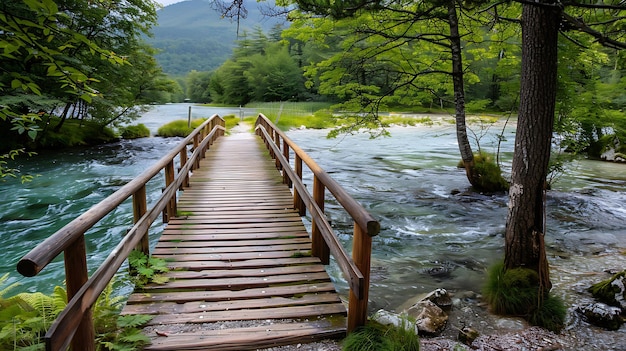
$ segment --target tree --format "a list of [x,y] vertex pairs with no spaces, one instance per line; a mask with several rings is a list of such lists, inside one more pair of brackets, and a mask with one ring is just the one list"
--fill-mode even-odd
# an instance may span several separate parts
[[[348,130],[369,124],[383,127],[378,118],[379,110],[392,104],[415,106],[428,95],[442,106],[453,100],[459,149],[469,182],[478,191],[496,191],[505,190],[507,185],[496,165],[489,165],[484,157],[479,158],[482,162],[480,166],[476,164],[467,131],[465,101],[465,85],[478,82],[478,76],[469,70],[461,47],[483,40],[481,24],[464,14],[466,10],[457,0],[412,2],[400,1],[383,2],[377,1],[349,1],[335,2],[329,7],[326,1],[306,0],[297,0],[301,10],[328,15],[340,19],[340,25],[331,27],[334,33],[338,28],[348,36],[343,42],[344,50],[317,67],[334,73],[325,75],[329,89],[348,101],[344,106],[349,110],[356,110],[366,118],[357,118],[357,124],[343,129]],[[496,169],[496,177],[490,177],[491,169]]]
[[[570,26],[586,32],[599,40],[616,48],[626,47],[626,43],[619,42],[592,28],[581,17],[575,18],[566,13],[560,4],[553,0],[544,0],[536,2],[523,2],[522,21],[522,66],[520,96],[520,104],[509,194],[509,211],[506,224],[504,267],[505,271],[521,268],[537,272],[537,299],[533,302],[537,311],[541,310],[551,288],[548,263],[546,256],[544,238],[546,231],[546,180],[551,150],[552,133],[554,124],[557,87],[558,57],[558,43],[559,31]],[[626,21],[624,3],[608,4],[597,3],[593,5],[577,4],[571,5],[595,8],[598,12],[603,8],[607,8],[614,12],[610,18],[597,24],[603,27]],[[614,34],[623,35],[625,31],[622,26]],[[599,19],[594,12],[593,19]]]

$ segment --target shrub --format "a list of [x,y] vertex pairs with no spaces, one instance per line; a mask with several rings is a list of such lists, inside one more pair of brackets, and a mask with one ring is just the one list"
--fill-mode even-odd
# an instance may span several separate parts
[[128,126],[120,128],[120,133],[122,138],[127,139],[134,139],[148,137],[150,136],[150,130],[143,124],[137,124],[139,125]]
[[505,270],[503,262],[495,264],[489,269],[487,282],[483,290],[483,294],[493,312],[497,314],[522,316],[530,323],[557,332],[563,327],[566,314],[566,308],[560,298],[547,294],[541,300],[538,295],[539,277],[536,271],[524,268],[517,268]]

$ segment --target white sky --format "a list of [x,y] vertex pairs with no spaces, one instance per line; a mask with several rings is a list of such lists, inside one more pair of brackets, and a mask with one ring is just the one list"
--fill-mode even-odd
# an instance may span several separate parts
[[180,2],[185,0],[157,0],[155,1],[165,6],[175,3]]

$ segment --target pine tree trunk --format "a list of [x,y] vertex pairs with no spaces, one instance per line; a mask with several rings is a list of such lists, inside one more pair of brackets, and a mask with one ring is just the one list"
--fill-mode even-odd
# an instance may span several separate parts
[[547,293],[551,288],[548,265],[545,252],[545,202],[546,182],[551,146],[555,107],[557,68],[557,49],[558,29],[561,13],[557,6],[542,6],[542,3],[549,5],[555,3],[542,0],[536,4],[524,4],[522,18],[522,67],[519,114],[509,194],[509,211],[506,225],[505,244],[505,269],[521,267],[533,269],[539,273],[540,292]]

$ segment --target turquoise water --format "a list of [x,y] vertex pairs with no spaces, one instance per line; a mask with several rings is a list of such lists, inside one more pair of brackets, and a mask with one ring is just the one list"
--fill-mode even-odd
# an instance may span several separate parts
[[[374,239],[370,309],[394,309],[413,296],[440,287],[455,291],[480,291],[487,267],[502,256],[504,226],[507,213],[507,198],[505,194],[489,195],[465,193],[468,187],[464,172],[456,167],[459,157],[453,126],[443,123],[428,127],[391,128],[392,137],[371,140],[367,134],[344,136],[337,139],[325,139],[326,131],[296,130],[287,133],[381,222],[382,232]],[[15,181],[0,182],[0,236],[4,250],[0,264],[0,274],[10,273],[10,282],[19,282],[22,290],[50,292],[53,286],[62,284],[64,277],[62,262],[57,260],[35,278],[23,278],[14,269],[19,258],[44,239],[94,204],[102,200],[156,161],[180,139],[150,138],[82,149],[42,152],[31,158],[19,160],[20,172],[38,175],[32,182],[23,185]],[[584,160],[569,163],[567,174],[560,177],[549,193],[546,242],[553,273],[554,291],[569,301],[580,299],[581,275],[626,267],[626,165]],[[106,218],[87,234],[88,260],[92,269],[100,263],[130,226],[132,215],[129,203]],[[188,104],[160,106],[141,119],[152,131],[172,119],[187,118]],[[325,207],[341,240],[350,248],[352,222],[330,197]],[[513,149],[514,130],[510,126],[505,133],[507,141],[501,145],[506,173]],[[221,114],[239,114],[238,109],[194,108],[193,118]],[[149,202],[156,201],[164,182],[160,175],[148,186]],[[497,129],[479,141],[485,151],[494,151]],[[335,266],[329,266],[330,274],[344,294],[347,286]],[[158,236],[162,225],[158,223],[151,229],[153,243]],[[304,174],[311,189],[310,174]]]

